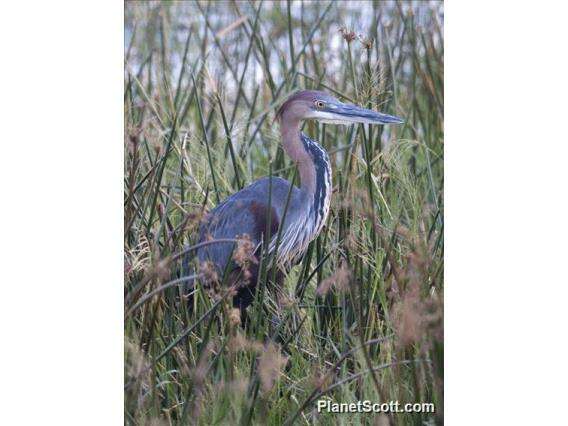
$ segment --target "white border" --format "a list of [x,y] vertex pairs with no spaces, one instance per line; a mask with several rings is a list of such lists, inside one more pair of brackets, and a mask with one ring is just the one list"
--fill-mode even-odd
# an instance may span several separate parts
[[[1,115],[1,276],[0,317],[2,345],[0,361],[2,424],[122,424],[123,399],[122,366],[122,78],[123,13],[121,2],[8,2],[2,5],[0,85]],[[566,118],[567,111],[566,6],[563,2],[446,2],[446,311],[446,421],[450,424],[555,424],[554,419],[562,418],[567,376],[565,339],[567,288],[566,271],[567,161]]]
[[568,141],[564,127],[568,112],[566,29],[567,5],[563,2],[466,2],[450,1],[446,3],[445,168],[445,227],[446,271],[445,294],[446,420],[450,425],[509,424],[558,424],[565,415],[567,369],[566,356],[566,338],[568,288],[565,268],[567,252]]
[[122,329],[122,269],[123,91],[123,6],[121,2],[39,2],[4,2],[1,7],[0,48],[1,150],[0,176],[2,204],[0,208],[1,240],[1,294],[0,299],[1,349],[0,369],[2,411],[0,419],[1,424],[122,425],[123,408]]

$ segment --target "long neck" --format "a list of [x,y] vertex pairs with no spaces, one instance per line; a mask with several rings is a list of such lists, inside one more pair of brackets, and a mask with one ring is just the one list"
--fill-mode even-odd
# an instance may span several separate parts
[[304,213],[298,216],[294,225],[289,227],[282,238],[283,243],[280,252],[282,256],[281,262],[292,261],[293,264],[302,256],[308,245],[318,234],[326,221],[329,211],[332,187],[331,180],[331,167],[328,155],[322,147],[300,132],[299,121],[283,120],[281,126],[283,148],[290,158],[298,165],[301,182],[301,190],[307,196]]
[[285,151],[297,165],[299,170],[301,182],[301,189],[308,195],[310,202],[308,207],[314,218],[314,229],[319,231],[328,214],[332,188],[331,177],[331,167],[328,155],[324,148],[300,132],[299,126],[299,122],[287,121],[281,126],[283,147]]
[[313,196],[316,190],[316,179],[317,177],[315,165],[312,157],[306,148],[302,140],[300,130],[300,120],[283,120],[281,124],[282,144],[285,152],[297,166],[299,171],[300,176],[301,188],[309,194]]

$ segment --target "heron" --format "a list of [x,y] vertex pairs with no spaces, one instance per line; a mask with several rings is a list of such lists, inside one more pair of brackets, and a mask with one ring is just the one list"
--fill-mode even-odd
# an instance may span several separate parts
[[[330,160],[325,148],[302,132],[302,123],[307,120],[315,120],[325,123],[349,125],[356,123],[386,125],[403,123],[403,119],[340,101],[326,92],[314,90],[302,90],[291,95],[285,100],[276,113],[275,122],[279,122],[282,148],[297,168],[301,184],[297,187],[291,182],[282,178],[273,176],[262,178],[231,195],[215,207],[203,219],[199,233],[199,242],[210,240],[236,239],[246,235],[255,248],[254,253],[256,257],[273,255],[273,265],[279,273],[276,281],[281,281],[284,271],[288,270],[301,260],[309,245],[320,233],[328,217],[332,191],[332,170]],[[200,263],[212,264],[218,273],[229,273],[229,282],[235,286],[236,292],[233,297],[233,307],[240,309],[241,322],[245,321],[247,308],[254,299],[259,273],[258,263],[247,264],[247,280],[243,278],[242,268],[233,257],[236,243],[224,242],[201,247],[196,253]]]

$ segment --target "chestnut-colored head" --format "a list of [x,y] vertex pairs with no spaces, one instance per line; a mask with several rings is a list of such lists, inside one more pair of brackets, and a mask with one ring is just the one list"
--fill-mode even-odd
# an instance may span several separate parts
[[400,118],[359,107],[355,105],[343,103],[334,97],[322,91],[310,90],[299,91],[290,96],[281,106],[276,115],[276,119],[282,124],[303,120],[312,119],[318,120],[325,123],[342,124],[362,123],[371,124],[400,124],[404,122]]

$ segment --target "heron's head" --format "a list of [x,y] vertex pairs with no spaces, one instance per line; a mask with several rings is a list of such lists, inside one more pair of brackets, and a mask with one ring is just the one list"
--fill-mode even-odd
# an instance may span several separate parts
[[289,97],[282,105],[277,113],[276,117],[280,122],[306,120],[311,119],[318,120],[325,123],[342,124],[362,123],[367,124],[400,124],[404,121],[397,117],[367,109],[351,104],[341,102],[333,96],[321,91],[306,90],[297,92]]

